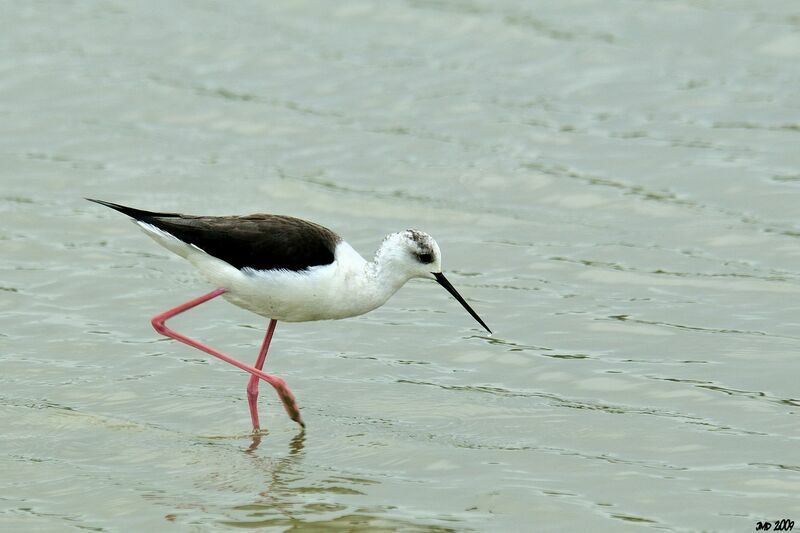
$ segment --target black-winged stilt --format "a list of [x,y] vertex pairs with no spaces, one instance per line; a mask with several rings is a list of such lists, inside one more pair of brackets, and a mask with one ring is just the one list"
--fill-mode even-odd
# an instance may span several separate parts
[[[294,322],[345,318],[364,314],[382,305],[412,277],[435,279],[491,334],[490,329],[442,274],[440,249],[435,240],[426,233],[412,229],[388,235],[377,250],[374,261],[368,262],[334,232],[320,225],[293,217],[265,214],[242,216],[199,216],[152,212],[87,198],[91,201],[109,207],[129,216],[151,237],[167,249],[188,260],[218,289],[157,315],[151,321],[157,332],[189,345],[227,362],[251,374],[247,393],[254,432],[259,430],[257,403],[259,378],[274,387],[291,419],[305,427],[293,395],[283,379],[262,371],[269,346],[278,320]],[[168,328],[165,323],[170,318],[220,295],[233,304],[270,319],[266,334],[254,366],[250,366]]]

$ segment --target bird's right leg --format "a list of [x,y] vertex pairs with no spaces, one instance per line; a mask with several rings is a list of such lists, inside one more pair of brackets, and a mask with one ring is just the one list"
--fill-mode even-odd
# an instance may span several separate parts
[[179,341],[218,358],[243,370],[260,379],[267,381],[277,392],[290,418],[302,426],[305,427],[296,404],[294,397],[283,379],[266,373],[258,369],[230,357],[212,348],[172,330],[166,326],[165,322],[171,318],[218,296],[226,292],[225,288],[219,288],[207,294],[187,302],[153,317],[151,322],[156,331],[161,334]]

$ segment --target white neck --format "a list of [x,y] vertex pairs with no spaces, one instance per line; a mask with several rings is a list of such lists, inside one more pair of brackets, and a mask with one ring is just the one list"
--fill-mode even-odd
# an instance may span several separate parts
[[376,308],[384,303],[407,282],[411,278],[401,269],[393,268],[391,262],[383,261],[377,254],[376,257],[372,262],[367,262],[364,268],[365,277],[370,288],[378,301]]
[[390,254],[382,254],[379,248],[373,261],[368,262],[346,242],[340,242],[337,248],[336,253],[338,268],[345,271],[344,275],[340,274],[340,278],[347,286],[341,288],[340,302],[348,309],[347,315],[351,316],[365,313],[383,305],[393,294],[402,287],[409,278],[402,269],[392,268]]

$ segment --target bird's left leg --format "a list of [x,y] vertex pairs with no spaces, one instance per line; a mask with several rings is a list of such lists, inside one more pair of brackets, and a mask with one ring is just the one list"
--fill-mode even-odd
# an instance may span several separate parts
[[[258,431],[260,428],[257,405],[259,377],[252,375],[247,386],[247,394],[253,428],[254,431]],[[273,318],[269,323],[259,354],[255,365],[255,369],[262,370],[270,344],[277,322]]]
[[152,318],[151,323],[158,333],[174,339],[207,353],[241,369],[260,379],[267,381],[277,392],[290,418],[302,426],[305,427],[296,404],[294,397],[283,379],[266,373],[258,369],[232,358],[212,348],[172,330],[165,325],[166,320],[197,306],[226,292],[225,288],[218,288],[205,295],[168,310]]

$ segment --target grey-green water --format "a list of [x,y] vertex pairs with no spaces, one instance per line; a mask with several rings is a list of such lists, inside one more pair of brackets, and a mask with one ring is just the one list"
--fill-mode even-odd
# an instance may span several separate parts
[[[800,9],[792,1],[618,1],[180,2],[109,1],[4,3],[0,21],[0,527],[3,531],[285,529],[544,531],[754,531],[758,520],[800,519],[798,438],[800,317]],[[385,233],[416,226],[436,236],[451,280],[497,333],[490,339],[441,288],[422,281],[409,284],[381,310],[341,322],[279,324],[266,368],[290,382],[309,428],[301,435],[267,388],[261,396],[262,416],[269,431],[258,443],[250,437],[244,373],[155,334],[148,317],[210,289],[183,262],[157,246],[121,216],[80,199],[92,196],[146,208],[204,214],[282,213],[305,217],[333,228],[369,257]],[[265,322],[223,302],[212,302],[174,321],[177,328],[245,360],[254,360]]]

